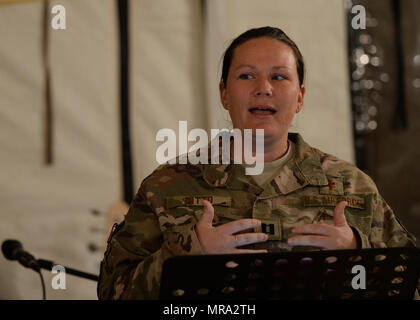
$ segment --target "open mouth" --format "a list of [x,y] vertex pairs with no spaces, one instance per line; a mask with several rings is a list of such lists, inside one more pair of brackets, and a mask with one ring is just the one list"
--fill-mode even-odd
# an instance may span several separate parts
[[257,107],[253,107],[249,108],[249,112],[250,112],[255,115],[272,115],[276,113],[276,111],[274,108],[267,106],[255,106]]

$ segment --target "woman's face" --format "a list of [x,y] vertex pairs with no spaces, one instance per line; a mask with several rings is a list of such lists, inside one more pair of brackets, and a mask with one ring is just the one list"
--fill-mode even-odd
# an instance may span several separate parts
[[287,139],[288,129],[293,119],[294,114],[300,111],[303,106],[305,87],[299,85],[296,63],[293,51],[288,45],[278,40],[266,37],[249,40],[235,48],[229,71],[226,85],[220,84],[221,101],[225,109],[229,111],[234,128],[247,129],[264,129],[264,137],[266,143],[280,139]]

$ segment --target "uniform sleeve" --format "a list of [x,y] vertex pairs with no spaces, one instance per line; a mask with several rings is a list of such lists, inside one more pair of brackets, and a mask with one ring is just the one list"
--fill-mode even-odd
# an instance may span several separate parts
[[[395,215],[393,211],[381,196],[378,196],[378,200],[374,209],[371,223],[370,234],[366,234],[360,231],[360,229],[356,227],[351,226],[357,232],[355,232],[362,249],[367,248],[375,248],[416,246],[416,239],[401,223]],[[416,300],[420,300],[420,278],[419,280],[413,298]]]
[[156,211],[162,214],[162,210],[155,210],[146,197],[146,192],[142,186],[133,201],[123,222],[113,229],[109,237],[106,251],[101,266],[97,291],[99,299],[155,299],[159,298],[160,281],[163,263],[166,259],[175,255],[196,254],[202,254],[201,247],[194,230],[196,222],[194,217],[180,226],[174,226],[170,228],[161,228]]
[[[387,203],[381,197],[380,199],[372,225],[372,230],[370,240],[372,247],[395,247],[416,246],[416,239],[402,224],[395,215]],[[413,298],[416,300],[420,300],[420,278],[419,280]]]
[[374,209],[371,225],[370,234],[368,235],[359,232],[362,244],[362,248],[372,248],[395,247],[415,246],[416,239],[400,222],[393,211],[381,196],[379,196]]

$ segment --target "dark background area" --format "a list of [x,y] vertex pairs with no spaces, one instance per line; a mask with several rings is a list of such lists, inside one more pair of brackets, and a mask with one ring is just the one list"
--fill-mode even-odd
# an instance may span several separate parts
[[401,1],[385,0],[364,0],[352,2],[366,7],[367,25],[366,30],[349,30],[349,51],[351,59],[351,77],[355,140],[357,165],[374,179],[381,194],[407,229],[417,237],[417,245],[420,245],[420,92],[420,0],[405,0]]

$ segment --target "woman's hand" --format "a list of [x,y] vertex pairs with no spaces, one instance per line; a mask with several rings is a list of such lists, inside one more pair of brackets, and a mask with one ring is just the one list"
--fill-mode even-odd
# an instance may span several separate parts
[[210,202],[203,200],[203,215],[195,227],[196,234],[205,253],[208,254],[244,253],[258,253],[267,252],[267,250],[236,249],[238,248],[236,247],[255,243],[267,241],[268,237],[265,233],[249,233],[234,235],[236,233],[243,230],[259,227],[262,222],[256,219],[242,219],[230,222],[217,227],[213,227],[212,223],[214,216],[214,209]]
[[314,246],[329,250],[342,249],[356,249],[358,246],[357,239],[353,231],[347,223],[344,213],[344,210],[348,203],[346,201],[342,201],[334,208],[334,226],[325,224],[306,224],[295,227],[292,231],[295,234],[301,234],[288,239],[288,244],[292,246]]

